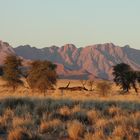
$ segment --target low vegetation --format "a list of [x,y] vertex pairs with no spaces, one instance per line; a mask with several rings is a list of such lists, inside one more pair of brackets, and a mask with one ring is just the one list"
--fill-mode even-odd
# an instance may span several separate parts
[[109,92],[110,92],[112,87],[111,83],[105,81],[101,81],[103,82],[99,82],[97,85],[97,90],[98,88],[99,92],[102,96],[107,96],[105,95],[109,94]]
[[45,140],[45,138],[50,138],[51,140],[55,139],[59,139],[59,140],[63,139],[84,140],[103,140],[101,139],[110,140],[119,139],[138,140],[140,137],[140,103],[138,102],[116,101],[103,101],[97,100],[85,101],[63,100],[64,99],[58,100],[48,99],[14,98],[0,99],[0,133],[1,139],[6,138],[9,140],[36,140],[40,139]]

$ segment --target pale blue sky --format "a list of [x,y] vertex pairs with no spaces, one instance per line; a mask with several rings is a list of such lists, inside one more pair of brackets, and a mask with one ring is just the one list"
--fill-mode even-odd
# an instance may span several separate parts
[[72,43],[79,47],[85,47],[83,46],[99,43],[113,42],[114,43],[122,46],[128,44],[134,48],[140,49],[140,0],[0,0],[0,39],[8,42],[15,47],[19,45],[28,44],[38,47],[45,47],[53,45],[61,46],[67,43]]

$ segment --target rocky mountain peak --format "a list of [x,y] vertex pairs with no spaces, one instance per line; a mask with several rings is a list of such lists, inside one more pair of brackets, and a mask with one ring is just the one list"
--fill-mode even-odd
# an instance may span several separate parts
[[123,47],[120,47],[112,43],[99,44],[91,45],[86,47],[80,48],[75,48],[77,47],[73,44],[65,44],[64,46],[60,47],[54,46],[42,48],[31,47],[30,45],[19,46],[19,47],[13,49],[9,44],[4,42],[0,41],[0,64],[2,64],[4,59],[6,55],[11,54],[15,54],[15,53],[25,59],[34,60],[40,59],[41,60],[48,60],[53,62],[57,64],[58,66],[57,72],[60,77],[63,78],[70,78],[74,79],[79,77],[80,78],[88,79],[90,77],[98,77],[106,79],[111,79],[112,77],[112,66],[123,62],[129,64],[133,68],[137,70],[140,70],[140,50],[133,49],[129,46],[127,45]]

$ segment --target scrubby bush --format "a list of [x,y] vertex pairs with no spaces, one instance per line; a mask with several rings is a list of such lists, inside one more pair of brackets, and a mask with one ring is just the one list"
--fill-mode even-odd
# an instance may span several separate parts
[[30,140],[30,136],[26,129],[22,128],[18,128],[11,130],[8,135],[8,140]]
[[88,83],[89,88],[90,86],[90,91],[94,91],[93,90],[94,81],[93,80],[89,80]]
[[69,122],[67,128],[68,126],[68,131],[69,137],[73,139],[74,140],[78,140],[80,136],[81,136],[84,131],[84,127],[79,121],[73,120],[75,121]]
[[111,84],[109,82],[103,81],[101,83],[100,81],[97,85],[97,89],[101,92],[99,93],[103,96],[105,96],[110,92],[111,88]]
[[12,124],[14,129],[15,128],[20,128],[18,127],[25,128],[31,128],[33,126],[33,122],[32,119],[26,116],[26,118],[16,117],[14,117]]
[[70,116],[71,114],[71,110],[66,106],[63,107],[59,109],[59,113],[64,116]]
[[[139,139],[140,135],[140,112],[139,114],[140,106],[140,102],[116,101],[93,100],[89,101],[75,101],[63,99],[64,100],[50,99],[46,99],[16,98],[8,98],[8,100],[4,99],[0,99],[0,108],[4,108],[0,113],[0,132],[5,138],[3,139],[16,140],[39,140],[44,138],[57,139],[67,139],[69,138],[75,140],[83,139],[84,140],[104,140],[109,139],[107,140],[122,139]],[[21,113],[22,110],[26,112],[27,113]]]
[[77,120],[82,123],[85,124],[89,124],[89,120],[87,115],[86,112],[76,112],[72,114],[71,119],[76,120]]
[[99,111],[95,110],[89,110],[87,113],[87,114],[90,124],[95,124],[96,121],[101,117],[101,113]]
[[47,121],[42,121],[40,125],[40,133],[44,134],[43,133],[51,132],[55,130],[56,132],[57,128],[59,131],[59,128],[63,125],[61,121],[62,120],[56,119],[49,121],[45,122]]

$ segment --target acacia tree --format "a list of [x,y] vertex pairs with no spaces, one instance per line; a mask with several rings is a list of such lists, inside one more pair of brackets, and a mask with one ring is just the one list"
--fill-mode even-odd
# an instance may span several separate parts
[[3,74],[3,68],[4,67],[0,66],[0,76],[4,75]]
[[137,76],[137,81],[140,85],[140,71],[138,71],[136,72]]
[[31,68],[30,69],[27,77],[27,81],[32,90],[36,89],[40,90],[40,92],[44,93],[45,96],[46,91],[49,89],[53,88],[56,83],[57,79],[56,69],[56,65],[50,62],[51,61],[45,61],[47,60],[43,61],[37,60],[38,61],[34,61],[31,65]]
[[7,83],[8,86],[12,87],[14,91],[15,91],[15,90],[19,85],[23,84],[20,78],[21,78],[21,74],[22,74],[21,68],[22,64],[21,65],[22,60],[18,57],[14,55],[10,55],[8,56],[7,56],[4,62],[3,71],[3,78]]
[[132,89],[133,87],[136,93],[138,92],[137,85],[137,80],[138,76],[137,78],[137,72],[135,71],[130,71],[126,73],[126,76],[128,85],[130,85],[129,88],[130,90],[132,86]]
[[118,64],[115,66],[113,68],[114,82],[118,85],[120,85],[124,92],[130,92],[128,91],[132,88],[131,87],[135,89],[136,93],[138,91],[136,85],[138,80],[137,79],[137,72],[133,71],[133,70],[128,64],[122,63],[120,64]]

